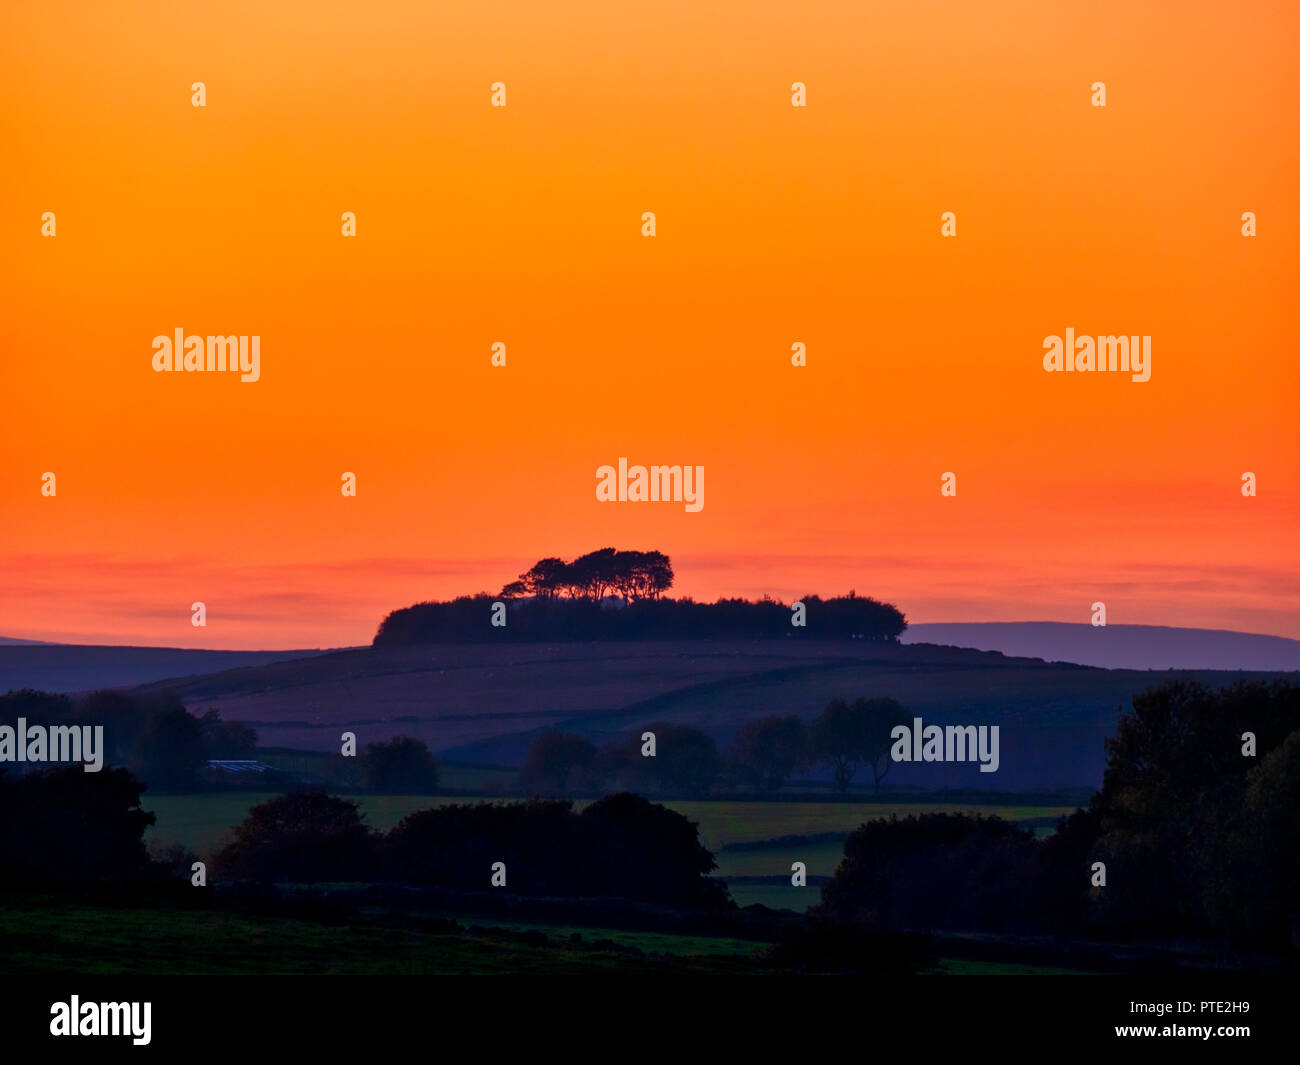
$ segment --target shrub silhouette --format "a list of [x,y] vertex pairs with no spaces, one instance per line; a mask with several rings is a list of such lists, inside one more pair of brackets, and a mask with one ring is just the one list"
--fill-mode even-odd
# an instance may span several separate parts
[[123,881],[145,877],[151,866],[143,838],[146,828],[154,823],[154,815],[141,809],[140,798],[145,786],[127,770],[108,768],[89,774],[80,766],[58,766],[15,777],[0,773],[0,882],[9,885],[55,885],[101,881]]
[[437,763],[425,742],[417,738],[398,736],[386,742],[368,744],[363,761],[366,785],[373,791],[390,794],[433,794],[437,790],[439,779]]
[[365,824],[356,803],[314,790],[284,794],[254,807],[244,821],[234,829],[228,841],[213,858],[214,871],[223,877],[269,881],[310,882],[368,880],[374,873],[375,839]]
[[491,868],[498,861],[507,865],[507,893],[543,897],[615,897],[689,908],[718,908],[729,905],[724,887],[706,877],[715,867],[713,856],[699,843],[697,827],[683,816],[638,796],[624,793],[603,798],[577,815],[566,800],[532,800],[520,803],[450,805],[414,813],[403,819],[383,840],[385,876],[397,882],[468,892],[490,891]]
[[807,753],[807,734],[804,725],[797,717],[769,715],[746,723],[738,732],[734,742],[734,760],[741,770],[741,775],[749,780],[760,794],[770,794],[778,791],[795,768],[805,760]]
[[824,890],[818,915],[842,925],[920,930],[1009,931],[1024,927],[1028,889],[1028,873],[1035,853],[1033,835],[1002,819],[942,813],[872,821],[860,826],[846,841],[844,858]]
[[563,794],[574,776],[581,778],[593,765],[596,759],[596,750],[589,740],[579,735],[562,733],[557,729],[548,729],[536,738],[530,746],[520,777],[520,783],[527,789],[536,793]]

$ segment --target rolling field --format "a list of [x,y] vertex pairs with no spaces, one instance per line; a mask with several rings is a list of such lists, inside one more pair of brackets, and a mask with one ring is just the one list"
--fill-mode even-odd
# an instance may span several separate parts
[[801,639],[657,641],[549,644],[463,644],[345,651],[148,685],[143,692],[174,691],[195,714],[215,708],[225,719],[253,724],[263,746],[337,752],[342,731],[354,731],[360,746],[404,734],[422,738],[441,759],[479,765],[520,766],[531,740],[549,726],[579,733],[596,742],[626,738],[656,719],[689,724],[707,731],[724,750],[744,722],[768,714],[792,714],[811,721],[832,697],[892,696],[930,724],[997,724],[1001,729],[999,769],[985,775],[972,763],[897,764],[887,786],[1028,791],[1097,787],[1104,766],[1103,740],[1135,693],[1171,676],[1194,676],[1213,684],[1225,684],[1248,674],[1204,671],[1187,673],[1095,669],[960,648]]

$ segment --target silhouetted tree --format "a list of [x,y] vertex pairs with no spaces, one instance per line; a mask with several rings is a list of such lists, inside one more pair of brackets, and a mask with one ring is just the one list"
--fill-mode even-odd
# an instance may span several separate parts
[[806,755],[807,743],[806,731],[801,721],[795,716],[782,717],[773,715],[748,722],[738,732],[735,741],[735,759],[761,793],[777,792],[790,774]]
[[375,841],[356,803],[315,790],[284,794],[254,807],[213,859],[214,870],[223,877],[274,881],[307,882],[368,880],[374,871]]
[[583,849],[569,800],[532,800],[515,803],[452,804],[415,812],[404,818],[383,839],[384,866],[390,878],[403,883],[468,891],[488,891],[493,863],[504,862],[507,874],[506,889],[514,894],[571,895],[581,884],[579,852]]
[[1215,897],[1225,911],[1235,915],[1243,933],[1255,944],[1264,945],[1275,951],[1300,945],[1300,729],[1292,732],[1248,774],[1245,807],[1241,833],[1244,843],[1245,861],[1218,872]]
[[832,699],[822,712],[811,724],[808,736],[810,755],[817,761],[829,764],[832,770],[834,790],[842,792],[846,791],[865,752],[866,744],[863,719],[841,698]]
[[621,551],[615,553],[612,560],[613,568],[612,586],[616,593],[630,602],[657,598],[672,585],[674,574],[668,557],[660,552]]
[[[1122,714],[1114,737],[1106,742],[1108,761],[1102,786],[1092,804],[1099,821],[1098,859],[1106,862],[1109,882],[1125,884],[1124,891],[1104,891],[1096,902],[1099,919],[1142,935],[1224,933],[1242,929],[1233,893],[1223,885],[1244,876],[1244,851],[1251,832],[1245,822],[1247,774],[1281,744],[1300,719],[1300,687],[1286,681],[1244,682],[1219,690],[1185,680],[1170,681],[1132,698],[1132,709]],[[1255,735],[1256,757],[1243,757],[1243,733]]]
[[846,840],[845,856],[825,889],[816,915],[841,925],[860,925],[923,931],[933,929],[1006,932],[1024,929],[1028,907],[1028,873],[1035,854],[1033,835],[999,819],[945,813],[866,822]]
[[73,708],[72,700],[67,695],[28,689],[11,690],[0,694],[0,723],[13,727],[20,716],[32,724],[65,723],[70,721]]
[[610,592],[618,575],[617,558],[620,553],[613,548],[602,548],[579,557],[569,566],[569,576],[573,593],[580,596],[600,601]]
[[1089,920],[1092,894],[1091,879],[1091,863],[1096,846],[1098,823],[1095,812],[1081,808],[1067,817],[1061,817],[1053,834],[1038,842],[1031,870],[1027,873],[1031,885],[1029,905],[1037,926],[1059,932],[1082,933]]
[[851,708],[853,712],[862,715],[862,759],[872,769],[874,789],[879,793],[880,785],[893,763],[889,753],[894,743],[890,734],[897,725],[910,724],[908,711],[898,702],[891,698],[856,699]]
[[[599,761],[608,779],[626,778],[640,787],[684,795],[705,795],[712,786],[722,763],[713,737],[689,724],[670,722],[651,722],[639,730],[615,751],[604,754]],[[642,757],[643,734],[653,731],[655,739],[654,758]]]
[[132,769],[154,790],[185,790],[194,786],[198,769],[205,763],[203,731],[199,721],[178,704],[155,711],[147,719],[135,742],[131,760]]
[[890,767],[891,730],[898,724],[907,723],[907,711],[895,700],[886,698],[856,699],[851,705],[838,698],[831,701],[809,728],[809,747],[813,760],[831,765],[835,791],[846,791],[860,764],[868,764],[872,769],[874,785],[877,792]]
[[136,742],[146,722],[156,708],[149,705],[137,695],[111,690],[104,690],[91,693],[80,700],[74,711],[82,722],[93,725],[100,725],[104,728],[105,758],[106,762],[130,766]]
[[367,787],[374,791],[392,794],[433,794],[437,790],[439,779],[437,763],[425,742],[418,738],[399,736],[385,742],[368,744],[364,758],[364,773]]
[[217,710],[209,710],[200,717],[199,721],[205,758],[217,760],[243,760],[252,759],[257,755],[257,731],[243,722],[223,722]]
[[568,801],[534,800],[518,803],[450,805],[414,813],[403,819],[383,840],[387,876],[403,883],[472,892],[487,891],[494,862],[506,865],[506,892],[529,896],[635,899],[680,908],[722,908],[730,905],[724,886],[707,875],[716,867],[713,857],[699,842],[697,826],[679,814],[632,794],[606,796],[576,815]]
[[520,576],[519,580],[528,594],[544,598],[551,598],[559,594],[566,582],[568,566],[564,560],[556,557],[548,557],[540,560]]
[[596,749],[590,741],[580,735],[563,733],[556,729],[550,729],[538,736],[531,745],[521,774],[522,782],[526,788],[541,791],[549,790],[555,793],[563,793],[575,772],[588,769],[595,761]]
[[680,813],[628,792],[606,796],[585,808],[580,815],[585,827],[597,830],[590,853],[599,859],[592,876],[593,886],[600,885],[598,893],[627,895],[668,906],[687,908],[729,906],[725,886],[707,877],[717,866],[713,855],[699,842],[698,825]]
[[0,772],[0,882],[11,886],[56,885],[80,882],[132,880],[144,876],[151,866],[142,835],[156,818],[141,808],[140,798],[145,786],[123,767],[88,773],[80,766],[58,766],[14,777]]

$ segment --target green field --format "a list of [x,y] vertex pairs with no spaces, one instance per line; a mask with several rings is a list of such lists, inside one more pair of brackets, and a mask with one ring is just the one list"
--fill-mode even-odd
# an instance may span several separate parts
[[[460,918],[461,931],[429,930],[412,921],[367,915],[342,925],[284,917],[194,910],[91,905],[38,896],[5,900],[0,909],[0,975],[48,973],[71,974],[322,974],[455,975],[459,974],[616,975],[761,973],[774,971],[763,962],[764,944],[743,940],[497,920],[477,922],[516,932],[534,930],[548,937],[546,942],[525,943],[466,928],[475,922]],[[1053,975],[1071,971],[1055,967],[943,957],[930,973],[954,975],[1026,974]]]
[[[281,917],[195,910],[111,907],[67,903],[63,900],[36,898],[6,901],[0,908],[0,973],[335,974],[579,974],[634,975],[661,972],[763,971],[753,957],[763,945],[735,940],[526,925],[544,930],[551,942],[528,944],[478,933],[424,930],[416,923],[377,919],[332,924]],[[599,939],[643,951],[644,957],[594,946]],[[568,941],[571,932],[579,932],[587,942],[585,948]]]

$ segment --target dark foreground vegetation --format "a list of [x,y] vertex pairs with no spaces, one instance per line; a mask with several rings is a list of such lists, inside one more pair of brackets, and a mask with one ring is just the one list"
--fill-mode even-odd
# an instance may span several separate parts
[[[847,839],[842,863],[807,916],[733,904],[693,821],[635,794],[611,794],[577,812],[567,800],[464,804],[417,811],[384,833],[368,828],[355,803],[319,790],[291,790],[254,808],[205,867],[181,847],[149,853],[142,838],[153,817],[145,808],[142,782],[125,767],[85,774],[79,766],[0,774],[0,892],[19,909],[41,896],[72,914],[77,906],[157,907],[160,915],[203,912],[205,922],[232,922],[252,913],[332,927],[390,928],[394,952],[421,927],[458,958],[492,938],[469,929],[486,920],[522,937],[520,922],[756,942],[761,950],[723,965],[765,971],[915,972],[962,943],[1042,963],[1118,968],[1136,958],[1159,967],[1178,950],[1217,965],[1261,970],[1295,967],[1300,907],[1300,690],[1290,682],[1244,683],[1220,690],[1175,680],[1135,697],[1108,746],[1106,778],[1092,800],[1043,839],[996,819],[939,813],[865,824]],[[551,952],[559,969],[575,962],[571,947],[538,932],[531,944]]]
[[865,824],[848,839],[843,860],[814,915],[833,923],[864,926],[1044,934],[1149,942],[1198,938],[1224,957],[1236,953],[1294,958],[1300,943],[1300,687],[1288,682],[1242,684],[1220,691],[1177,681],[1136,696],[1108,747],[1108,765],[1103,784],[1088,807],[1061,821],[1055,834],[1043,840],[997,819],[938,814]]

